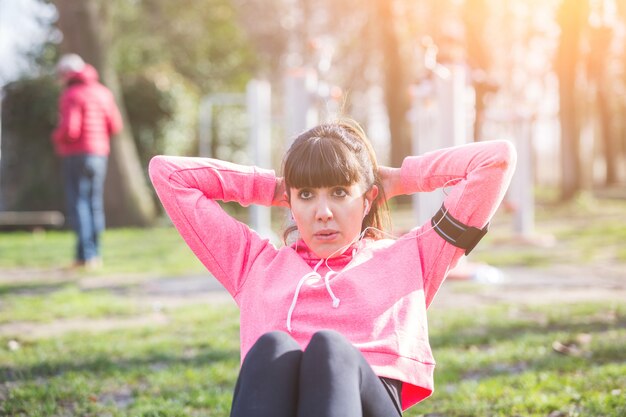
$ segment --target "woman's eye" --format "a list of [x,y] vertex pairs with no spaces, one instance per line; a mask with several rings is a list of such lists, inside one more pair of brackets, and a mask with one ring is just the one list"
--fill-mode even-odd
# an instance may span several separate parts
[[348,195],[348,193],[346,189],[342,188],[337,188],[333,190],[333,195],[336,197],[344,197]]
[[298,194],[299,198],[307,200],[305,199],[307,199],[311,198],[313,195],[311,191],[307,190],[300,190]]

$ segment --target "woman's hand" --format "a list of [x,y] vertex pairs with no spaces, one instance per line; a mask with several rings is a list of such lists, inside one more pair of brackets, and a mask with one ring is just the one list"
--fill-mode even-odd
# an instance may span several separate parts
[[273,199],[273,205],[283,207],[289,207],[289,203],[287,197],[284,179],[283,177],[276,177],[276,184]]
[[381,182],[381,184],[384,188],[385,196],[388,200],[396,196],[404,194],[401,178],[400,168],[394,168],[383,166],[379,166],[378,171]]

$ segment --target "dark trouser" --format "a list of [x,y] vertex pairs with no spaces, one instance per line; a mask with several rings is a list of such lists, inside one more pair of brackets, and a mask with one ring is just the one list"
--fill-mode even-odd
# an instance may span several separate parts
[[362,417],[390,417],[402,415],[383,383],[374,373],[360,352],[337,332],[325,330],[315,333],[304,352],[288,334],[281,332],[270,332],[259,338],[244,360],[235,389],[231,417]]
[[107,156],[81,154],[63,157],[63,171],[66,201],[70,223],[77,236],[77,244],[75,257],[77,261],[86,261],[100,256],[100,248],[99,237],[105,226],[103,199],[104,183],[107,167]]

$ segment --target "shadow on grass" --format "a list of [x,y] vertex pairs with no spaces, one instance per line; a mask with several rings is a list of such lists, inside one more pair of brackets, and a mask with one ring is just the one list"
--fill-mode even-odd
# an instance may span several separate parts
[[563,323],[553,322],[546,324],[531,321],[512,324],[508,323],[484,325],[478,323],[468,327],[466,323],[462,323],[457,326],[447,326],[443,332],[437,331],[430,335],[430,343],[434,350],[449,347],[459,348],[495,344],[502,341],[509,341],[526,338],[533,335],[542,336],[548,333],[565,333],[572,334],[601,332],[616,329],[626,329],[626,316],[621,313],[611,319],[596,318],[577,323]]
[[63,281],[58,281],[44,284],[40,283],[14,284],[0,284],[0,297],[5,296],[9,296],[16,295],[14,296],[29,295],[44,295],[65,289],[70,286],[75,284],[75,282],[70,280]]
[[129,372],[144,370],[156,367],[160,369],[181,365],[187,367],[198,368],[213,363],[233,361],[239,364],[239,349],[210,349],[201,352],[191,357],[161,354],[156,354],[127,359],[116,359],[109,356],[102,355],[82,361],[66,361],[50,363],[44,362],[31,366],[6,366],[0,367],[0,380],[8,382],[22,382],[59,376],[70,373],[87,373],[96,378],[102,378],[118,374],[122,371]]
[[[465,321],[446,326],[435,333],[431,338],[431,344],[434,352],[445,349],[456,359],[468,355],[464,360],[452,360],[444,364],[445,374],[453,380],[478,380],[505,375],[514,375],[528,373],[557,372],[578,372],[582,370],[614,364],[621,365],[626,363],[626,352],[623,348],[626,337],[623,331],[626,327],[626,316],[623,311],[618,311],[608,308],[598,314],[575,317],[552,318],[549,320],[488,323],[481,323],[478,317],[475,323]],[[560,354],[553,347],[554,342],[565,343],[572,343],[575,348],[574,353]],[[577,342],[577,337],[583,335],[586,342]]]
[[445,372],[449,375],[454,375],[453,381],[467,380],[478,381],[499,376],[521,375],[527,373],[535,374],[550,373],[557,373],[561,374],[573,372],[573,373],[613,364],[622,366],[626,360],[626,355],[621,347],[607,347],[594,350],[589,352],[589,356],[564,356],[550,351],[545,355],[528,360],[515,361],[511,363],[497,361],[487,365],[483,364],[468,368],[465,364],[461,365],[455,364],[445,364]]

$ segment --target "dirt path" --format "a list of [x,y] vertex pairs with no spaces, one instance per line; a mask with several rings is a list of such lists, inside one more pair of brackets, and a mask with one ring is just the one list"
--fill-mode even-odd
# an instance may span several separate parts
[[498,269],[501,273],[496,283],[477,283],[473,281],[468,282],[452,279],[445,283],[433,304],[433,308],[444,307],[469,307],[504,303],[520,305],[545,304],[550,303],[593,302],[617,302],[626,304],[626,268],[599,265],[582,267],[578,265],[560,265],[547,268],[506,268]]
[[[452,276],[443,286],[431,308],[467,308],[504,303],[515,305],[580,302],[599,302],[626,303],[626,268],[606,266],[576,266],[560,265],[543,269],[533,268],[505,268],[488,271],[487,277],[495,282],[479,282]],[[56,320],[48,323],[16,322],[0,324],[0,336],[25,339],[53,337],[69,332],[98,332],[126,328],[164,325],[168,323],[167,309],[185,305],[206,303],[211,305],[232,304],[232,299],[216,280],[208,276],[150,279],[143,277],[85,277],[73,276],[69,281],[74,282],[83,290],[108,290],[119,296],[127,297],[129,302],[137,304],[150,313],[126,318],[78,319]],[[43,283],[38,279],[38,286],[25,285],[21,292],[40,293],[47,290],[52,291],[59,285],[68,282],[67,274],[49,273]],[[5,269],[0,282],[17,282],[17,276],[8,277]],[[465,272],[472,271],[474,266],[468,265]],[[20,271],[24,278],[28,276],[28,272]]]

